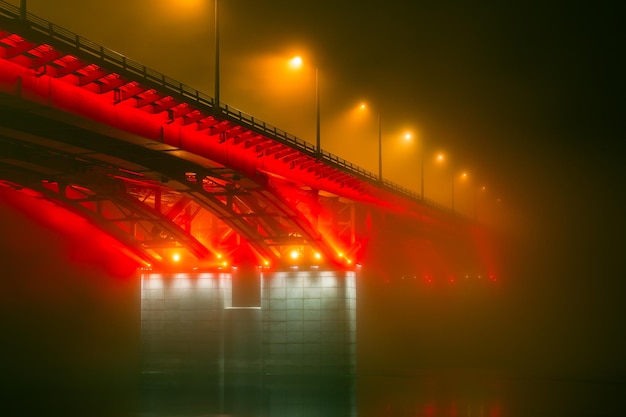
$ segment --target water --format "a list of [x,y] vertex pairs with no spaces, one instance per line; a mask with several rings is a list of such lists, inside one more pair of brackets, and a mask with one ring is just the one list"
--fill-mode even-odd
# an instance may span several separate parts
[[332,417],[490,417],[625,416],[626,385],[623,381],[570,379],[507,375],[499,371],[449,369],[427,370],[412,376],[386,375],[361,375],[354,377],[311,377],[256,375],[225,375],[212,381],[193,378],[163,378],[156,384],[134,386],[94,385],[79,386],[65,383],[15,391],[3,401],[5,410],[11,410],[13,415],[22,415],[142,417],[311,417],[315,416]]

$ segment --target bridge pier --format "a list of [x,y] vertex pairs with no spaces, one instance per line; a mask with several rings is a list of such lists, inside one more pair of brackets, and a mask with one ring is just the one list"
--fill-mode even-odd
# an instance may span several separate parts
[[[201,273],[141,274],[142,374],[146,382],[165,383],[190,378],[223,380],[225,375],[257,374],[292,375],[304,374],[317,375],[337,375],[353,374],[356,369],[356,276],[355,272],[321,271],[293,271],[279,272],[256,272],[256,276],[249,271],[232,273]],[[253,282],[259,283],[260,305],[241,305],[244,298],[240,296],[238,305],[233,305],[235,299],[234,280],[246,280],[247,290],[254,287]]]

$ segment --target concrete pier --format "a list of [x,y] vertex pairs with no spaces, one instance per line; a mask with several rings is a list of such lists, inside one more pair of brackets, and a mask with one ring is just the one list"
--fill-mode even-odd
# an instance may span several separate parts
[[245,374],[281,375],[285,374],[334,375],[354,374],[356,367],[356,274],[351,271],[345,272],[312,270],[294,271],[259,272],[260,294],[260,306],[232,306],[234,276],[229,273],[183,273],[169,274],[147,273],[141,276],[142,375],[149,381],[170,380],[171,376],[188,376],[199,377],[212,375]]

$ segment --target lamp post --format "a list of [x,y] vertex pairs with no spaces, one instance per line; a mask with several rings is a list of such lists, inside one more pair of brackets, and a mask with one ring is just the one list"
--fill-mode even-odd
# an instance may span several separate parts
[[[451,208],[454,213],[455,207],[455,175],[453,171],[452,178],[452,182],[451,180],[452,187],[451,204]],[[464,171],[460,176],[460,178],[465,179],[467,178],[468,174]]]
[[379,178],[380,182],[383,182],[382,165],[382,138],[381,119],[381,115],[379,111],[378,114],[377,118],[378,124],[378,138],[379,168]]
[[424,200],[424,149],[423,138],[421,137],[419,138],[420,148],[421,168],[420,180],[421,182],[421,199]]
[[[315,67],[315,92],[316,110],[315,108],[316,116],[316,143],[315,152],[317,157],[320,158],[322,153],[321,150],[321,145],[320,118],[321,120],[320,111],[320,100],[319,77],[319,71],[317,67]],[[294,68],[299,68],[303,66],[303,59],[299,56],[295,56],[289,61],[291,66]]]
[[218,0],[214,0],[215,8],[215,20],[214,24],[215,28],[215,70],[214,101],[215,110],[218,114],[220,111],[220,70],[219,31],[219,15]]
[[319,72],[317,66],[315,69],[315,85],[316,107],[316,151],[318,158],[321,158],[321,144],[320,121],[320,106],[319,83]]
[[19,7],[19,16],[20,20],[26,20],[27,6],[27,0],[20,0]]

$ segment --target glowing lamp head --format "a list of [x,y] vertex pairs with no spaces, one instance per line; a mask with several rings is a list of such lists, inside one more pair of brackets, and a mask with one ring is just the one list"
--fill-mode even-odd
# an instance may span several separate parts
[[289,62],[290,67],[294,69],[298,69],[302,67],[303,65],[303,61],[301,57],[299,56],[294,56]]
[[296,260],[299,258],[300,254],[301,253],[297,250],[292,250],[290,253],[290,255],[291,259]]
[[175,262],[179,262],[181,258],[180,255],[181,254],[176,253],[172,255],[172,260]]
[[317,252],[314,253],[314,257],[316,260],[320,260],[321,258],[321,254]]
[[410,132],[406,132],[408,133],[405,133],[403,137],[405,141],[409,142],[412,138],[412,134]]

